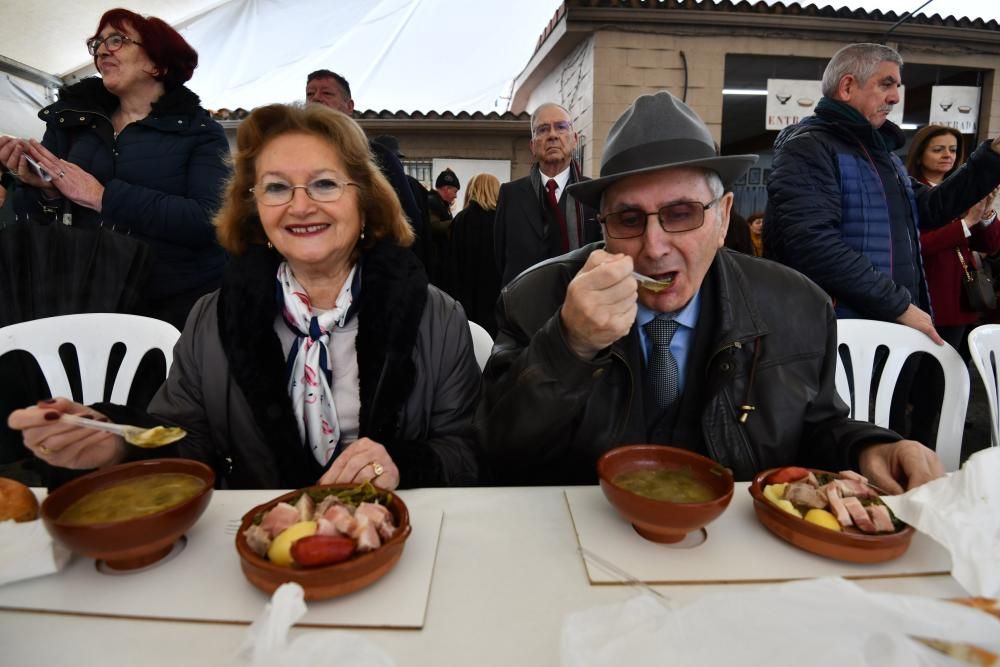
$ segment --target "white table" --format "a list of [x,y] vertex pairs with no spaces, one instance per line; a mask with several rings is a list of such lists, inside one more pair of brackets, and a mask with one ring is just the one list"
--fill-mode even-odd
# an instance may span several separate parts
[[[559,665],[559,630],[567,612],[623,601],[637,593],[631,586],[589,585],[562,487],[520,488],[422,489],[401,493],[409,506],[439,509],[445,512],[424,628],[420,630],[356,630],[383,648],[401,667],[412,665],[444,666],[459,665]],[[236,654],[247,627],[242,625],[105,618],[66,614],[0,610],[0,644],[3,664],[21,667],[37,665],[224,665]],[[963,596],[965,591],[948,575],[865,580],[857,582],[868,590],[942,597]],[[711,591],[753,584],[701,585],[656,586],[660,592],[681,603]],[[750,501],[743,484],[734,495],[733,506]],[[136,596],[155,596],[156,590],[144,590],[138,573],[135,590]],[[315,629],[294,629],[292,635],[326,631]],[[50,586],[59,587],[59,574],[46,578]],[[775,539],[761,527],[759,539]],[[278,493],[260,492],[260,502]],[[225,595],[225,590],[213,590],[204,595]]]

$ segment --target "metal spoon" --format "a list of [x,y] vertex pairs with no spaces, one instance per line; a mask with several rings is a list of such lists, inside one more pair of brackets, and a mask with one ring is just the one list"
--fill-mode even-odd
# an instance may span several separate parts
[[632,275],[640,284],[644,288],[650,291],[659,292],[671,286],[674,280],[658,280],[633,271]]
[[61,421],[87,428],[109,432],[119,435],[128,443],[141,448],[155,448],[176,442],[186,436],[186,432],[182,428],[158,426],[148,429],[135,426],[109,423],[63,413],[61,417]]

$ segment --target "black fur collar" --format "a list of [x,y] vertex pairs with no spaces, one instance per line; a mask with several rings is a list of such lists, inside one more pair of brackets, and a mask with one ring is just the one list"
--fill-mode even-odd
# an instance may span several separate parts
[[[273,325],[279,309],[274,278],[281,258],[275,251],[257,246],[230,261],[223,280],[218,309],[220,335],[233,378],[242,391],[271,450],[282,479],[282,485],[291,488],[314,484],[324,471],[300,440],[284,377],[286,361]],[[357,343],[361,405],[359,436],[367,436],[389,447],[396,436],[401,410],[415,383],[415,368],[412,355],[427,296],[427,279],[422,266],[409,250],[381,241],[361,256],[362,283]]]
[[[52,113],[57,113],[65,109],[71,109],[91,111],[98,111],[105,115],[110,115],[119,105],[118,98],[105,88],[102,80],[98,77],[88,77],[74,84],[65,87],[60,90],[60,99],[47,108]],[[165,91],[158,100],[153,103],[150,115],[174,115],[178,114],[191,115],[201,109],[199,97],[185,86],[181,85]]]

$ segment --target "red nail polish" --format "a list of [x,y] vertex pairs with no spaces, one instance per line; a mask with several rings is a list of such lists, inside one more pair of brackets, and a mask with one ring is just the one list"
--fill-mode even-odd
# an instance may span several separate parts
[[48,421],[54,421],[60,419],[60,413],[56,412],[46,412],[44,415],[44,419]]

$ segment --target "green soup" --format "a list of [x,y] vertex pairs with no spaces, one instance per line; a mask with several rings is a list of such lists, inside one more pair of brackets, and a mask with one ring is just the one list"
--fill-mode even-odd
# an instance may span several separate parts
[[198,477],[183,473],[155,473],[134,478],[89,493],[67,508],[59,517],[59,521],[74,525],[83,525],[119,522],[153,514],[180,504],[195,496],[205,488],[205,482]]
[[690,469],[645,469],[620,474],[612,480],[614,484],[631,492],[655,500],[676,503],[700,503],[712,500],[718,496],[710,486],[694,478]]

